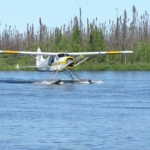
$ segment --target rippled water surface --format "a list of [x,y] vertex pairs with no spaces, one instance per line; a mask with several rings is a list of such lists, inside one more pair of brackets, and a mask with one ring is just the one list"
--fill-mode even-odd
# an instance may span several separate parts
[[[0,74],[0,149],[5,150],[45,150],[49,149],[68,150],[97,150],[101,149],[126,150],[150,150],[150,71],[105,71],[100,72],[80,71],[76,73],[82,78],[88,78],[94,80],[96,84],[81,84],[65,83],[61,85],[51,85],[44,82],[49,73],[16,71],[12,72],[2,72]],[[63,74],[57,78],[66,78]]]

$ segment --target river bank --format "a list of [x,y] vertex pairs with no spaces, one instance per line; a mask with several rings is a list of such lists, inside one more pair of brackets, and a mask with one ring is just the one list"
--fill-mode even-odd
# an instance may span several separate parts
[[[101,64],[90,62],[91,63],[87,62],[86,63],[78,66],[73,69],[74,70],[79,71],[83,70],[92,71],[99,71],[114,70],[118,70],[125,71],[129,70],[134,71],[134,70],[141,71],[145,71],[150,70],[150,64],[148,63],[136,63],[130,64],[132,63],[124,64]],[[16,70],[16,64],[11,64],[13,65],[9,64],[11,65],[5,63],[1,63],[0,66],[0,71],[12,71]],[[33,71],[36,69],[34,68],[25,68],[21,70],[29,71]],[[22,64],[19,65],[22,66]]]

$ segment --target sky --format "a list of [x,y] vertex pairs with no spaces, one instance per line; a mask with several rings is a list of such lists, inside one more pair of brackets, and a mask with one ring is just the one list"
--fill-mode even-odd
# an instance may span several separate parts
[[[123,16],[125,10],[127,11],[127,15],[129,19],[132,19],[132,9],[133,5],[135,6],[140,17],[142,15],[147,11],[149,15],[150,13],[150,9],[149,0],[127,0],[123,1],[119,0],[0,0],[0,31],[3,31],[4,29],[8,29],[10,25],[13,29],[16,25],[16,29],[20,32],[22,32],[26,31],[27,26],[27,22],[30,26],[33,24],[36,31],[39,29],[39,18],[41,18],[43,24],[50,28],[60,27],[64,25],[69,25],[70,21],[74,19],[74,15],[75,16],[79,17],[79,8],[81,8],[82,12],[82,16],[83,26],[86,27],[87,18],[88,18],[90,22],[91,22],[97,18],[97,23],[105,23],[103,22],[109,23],[109,19],[110,20],[116,21],[117,15],[118,13],[118,16]],[[6,26],[7,23],[7,28]]]

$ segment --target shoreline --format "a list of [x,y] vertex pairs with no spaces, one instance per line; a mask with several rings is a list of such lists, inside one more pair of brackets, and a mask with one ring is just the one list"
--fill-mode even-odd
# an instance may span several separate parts
[[[101,64],[87,63],[85,64],[80,65],[82,66],[78,66],[73,69],[75,71],[150,71],[150,64],[148,63],[136,63],[130,64],[132,63],[124,64],[112,64],[114,65],[108,64]],[[0,71],[18,71],[15,69],[15,65],[10,66],[6,65],[8,66],[4,65],[6,66],[0,67]],[[36,71],[36,69],[32,68],[28,68],[26,69],[21,69],[19,70],[26,71]]]

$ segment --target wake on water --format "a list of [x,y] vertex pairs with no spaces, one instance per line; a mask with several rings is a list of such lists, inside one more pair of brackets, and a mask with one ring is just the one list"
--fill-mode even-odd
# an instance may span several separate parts
[[[29,80],[19,79],[10,78],[8,79],[1,79],[0,82],[1,83],[16,84],[32,84],[47,85],[51,85],[56,84],[61,85],[65,83],[68,83],[66,82],[60,81],[59,83],[55,83],[55,81],[51,80],[41,80],[43,81],[37,80],[39,81],[35,80],[37,81],[33,80]],[[105,82],[101,81],[90,81],[92,82],[84,81],[80,81],[78,82],[71,82],[71,84],[102,84]]]
[[93,84],[103,84],[105,82],[101,81],[92,81]]
[[[52,81],[48,81],[44,80],[46,81],[34,82],[34,84],[47,85],[49,85],[56,84]],[[60,84],[64,84],[64,82],[60,82],[59,84],[62,85]]]
[[[80,81],[78,82],[74,82],[74,84],[78,84],[76,83],[83,84],[102,84],[105,82],[101,81],[90,81],[92,82],[84,81]],[[48,85],[57,84],[55,83],[53,81],[49,81],[45,80],[44,81],[36,82],[33,83],[35,84]],[[58,85],[61,85],[65,83],[61,81],[62,82],[58,83]]]

